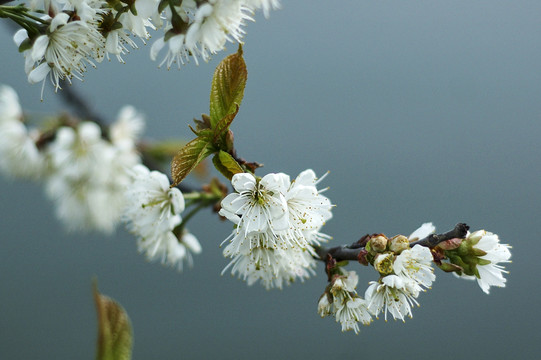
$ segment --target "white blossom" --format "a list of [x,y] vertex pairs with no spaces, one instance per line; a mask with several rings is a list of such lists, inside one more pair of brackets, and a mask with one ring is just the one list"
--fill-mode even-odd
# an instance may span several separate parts
[[307,249],[293,248],[283,249],[279,247],[264,246],[274,242],[268,240],[272,235],[265,233],[254,234],[245,239],[240,248],[236,248],[234,243],[230,243],[224,250],[224,256],[232,258],[231,262],[223,269],[222,274],[231,269],[232,275],[236,275],[240,278],[247,282],[249,286],[259,281],[268,289],[273,288],[282,288],[284,284],[288,285],[296,280],[302,281],[311,275],[315,274],[314,270],[316,264],[313,258],[313,250]]
[[150,18],[159,18],[158,9],[159,0],[137,0],[135,3],[136,15],[130,11],[125,12],[121,14],[118,20],[123,25],[123,29],[130,31],[131,33],[144,40],[150,38],[149,29],[155,30],[155,27],[150,20]]
[[[168,48],[167,54],[159,65],[160,67],[164,64],[166,64],[168,70],[174,62],[177,64],[180,69],[180,64],[184,65],[186,60],[188,63],[191,55],[198,54],[198,49],[194,48],[188,48],[185,43],[185,34],[180,34],[171,37],[167,42]],[[151,47],[150,54],[151,59],[156,61],[158,54],[166,44],[163,36],[155,41]]]
[[[364,325],[368,325],[372,320],[371,314],[368,310],[366,301],[357,295],[355,290],[358,280],[357,274],[353,271],[349,271],[335,277],[332,281],[330,291],[326,292],[322,295],[318,304],[318,313],[323,317],[330,315],[335,316],[336,322],[340,323],[342,327],[342,331],[354,330],[357,335],[359,331],[358,323],[360,322]],[[333,300],[329,303],[329,296]]]
[[415,282],[425,288],[429,288],[435,279],[432,266],[431,266],[433,259],[430,249],[426,247],[417,245],[410,249],[402,251],[400,255],[397,256],[393,264],[393,268],[396,275],[405,277]]
[[137,165],[132,170],[133,181],[125,193],[126,201],[126,206],[124,214],[124,218],[128,224],[128,230],[136,234],[143,241],[149,240],[159,242],[158,238],[164,234],[172,231],[181,221],[180,213],[184,210],[184,199],[181,192],[178,188],[170,188],[170,182],[166,175],[156,171],[151,171],[143,165]]
[[126,33],[124,28],[114,29],[110,31],[106,34],[105,45],[105,51],[109,59],[109,54],[115,55],[118,61],[122,63],[126,63],[125,62],[121,55],[129,53],[129,48],[135,49],[139,48],[134,41],[130,38],[129,34]]
[[52,19],[46,35],[39,36],[35,41],[29,55],[33,63],[37,64],[28,74],[28,82],[33,83],[42,82],[49,73],[50,79],[56,90],[60,87],[60,81],[66,79],[71,82],[72,77],[82,80],[83,74],[86,70],[86,64],[94,65],[91,59],[93,57],[100,61],[99,51],[102,46],[103,38],[97,29],[96,24],[79,20],[75,21],[69,21],[70,17],[67,13],[60,12]]
[[325,292],[320,298],[320,299],[318,303],[318,313],[321,317],[325,317],[328,316],[332,314],[332,302],[329,302],[329,295]]
[[20,121],[23,115],[22,109],[19,100],[18,96],[14,89],[9,86],[5,85],[0,85],[0,124],[7,122],[16,121]]
[[292,183],[286,173],[270,174],[258,179],[247,173],[236,174],[231,181],[235,191],[222,200],[220,214],[233,222],[236,226],[231,235],[223,241],[228,242],[223,255],[232,259],[224,271],[230,268],[233,275],[237,274],[250,285],[259,280],[268,288],[276,287],[281,288],[283,283],[288,284],[297,279],[303,280],[313,274],[315,252],[311,245],[328,240],[328,236],[318,231],[331,216],[330,210],[331,206],[330,201],[319,192],[316,187],[317,182],[313,170],[308,170],[300,174]]
[[465,279],[476,280],[478,284],[485,293],[488,294],[491,286],[505,287],[506,280],[503,274],[508,273],[500,263],[506,263],[510,262],[511,253],[509,249],[512,248],[507,244],[501,244],[498,235],[484,230],[480,230],[468,235],[465,241],[474,241],[473,247],[487,253],[479,257],[482,261],[476,266],[479,276],[470,276],[463,274],[458,276]]
[[244,32],[241,28],[244,24],[244,20],[253,20],[245,13],[247,9],[241,0],[211,0],[208,2],[198,7],[194,17],[194,21],[190,26],[186,34],[186,43],[188,48],[198,48],[197,43],[201,44],[199,46],[203,60],[207,61],[209,57],[207,50],[211,54],[215,53],[223,49],[226,41],[235,41],[240,42]]
[[192,233],[184,232],[181,236],[179,240],[173,232],[165,232],[159,241],[138,241],[138,248],[140,252],[144,253],[149,261],[159,261],[163,264],[182,271],[184,262],[186,262],[190,268],[193,266],[193,258],[192,253],[197,254],[201,253],[201,246],[195,236]]
[[37,148],[36,143],[39,133],[33,131],[29,131],[21,121],[23,117],[22,111],[17,94],[11,87],[4,85],[0,85],[0,168],[9,176],[34,179],[39,177],[43,173],[45,163],[43,155]]
[[117,147],[125,149],[134,149],[137,141],[142,134],[145,127],[145,120],[143,115],[132,106],[127,105],[121,108],[115,122],[110,127],[109,132],[112,143]]
[[61,127],[57,130],[55,139],[46,150],[49,166],[46,184],[47,193],[55,202],[58,217],[63,220],[69,229],[100,230],[109,233],[113,231],[121,216],[125,206],[124,191],[132,181],[128,170],[141,162],[134,143],[143,124],[143,118],[132,110],[131,119],[123,110],[118,120],[111,126],[111,141],[105,140],[98,125],[91,122],[81,122],[76,128]]
[[244,4],[244,0],[210,0],[199,5],[193,1],[183,1],[181,6],[175,6],[175,11],[188,27],[182,30],[173,27],[173,22],[171,10],[167,8],[165,12],[168,23],[165,27],[164,32],[173,31],[173,36],[168,36],[167,42],[163,36],[155,41],[151,48],[151,59],[156,60],[158,54],[168,42],[168,49],[166,55],[159,65],[166,64],[168,70],[174,62],[179,66],[193,58],[197,64],[200,56],[204,61],[208,61],[211,55],[223,50],[226,42],[240,42],[244,33],[243,27],[245,20],[254,20],[247,14],[251,11]]
[[173,232],[181,222],[180,214],[184,209],[185,205],[183,196],[178,188],[170,188],[169,180],[166,175],[156,171],[151,171],[143,165],[138,165],[133,168],[133,181],[125,193],[126,199],[126,205],[123,217],[129,231],[135,234],[138,238],[138,248],[140,252],[145,254],[148,260],[152,261],[157,260],[165,264],[182,270],[183,262],[187,262],[190,267],[192,263],[192,253],[201,253],[201,247],[194,235],[184,232],[179,236]]
[[323,178],[318,180],[313,170],[309,169],[300,173],[295,180],[292,181],[285,195],[287,203],[289,215],[289,220],[291,227],[291,231],[298,237],[304,238],[309,244],[318,244],[322,241],[327,241],[329,237],[319,231],[332,216],[331,210],[332,206],[330,200],[322,194],[322,191],[318,190],[316,186]]
[[78,18],[84,22],[89,22],[93,20],[96,15],[104,12],[103,8],[106,4],[106,1],[96,0],[54,0],[54,3],[57,3],[59,8],[61,7],[61,10],[66,11],[75,10]]
[[365,325],[369,325],[372,320],[372,318],[367,308],[367,304],[365,300],[359,297],[350,297],[337,308],[335,315],[336,321],[341,323],[343,333],[345,331],[354,330],[357,335],[359,332],[359,328],[358,323],[360,322]]
[[405,277],[401,277],[393,274],[384,277],[378,282],[372,281],[367,289],[365,293],[365,298],[367,302],[367,308],[376,318],[382,310],[385,314],[385,319],[387,322],[387,311],[391,314],[395,320],[400,318],[403,322],[406,315],[412,317],[411,306],[419,303],[414,299],[419,295],[420,286]]
[[230,240],[238,246],[251,234],[263,234],[270,244],[263,245],[267,247],[286,246],[294,244],[277,244],[277,239],[287,241],[287,238],[279,236],[279,232],[289,230],[287,203],[284,194],[289,184],[289,177],[284,174],[269,174],[260,179],[256,179],[253,175],[246,173],[233,175],[232,184],[236,192],[229,194],[222,200],[220,214],[226,217],[237,225],[234,237]]
[[262,9],[265,17],[267,18],[269,17],[269,13],[271,9],[279,9],[280,7],[280,1],[278,0],[244,0],[245,5],[249,8],[253,10]]

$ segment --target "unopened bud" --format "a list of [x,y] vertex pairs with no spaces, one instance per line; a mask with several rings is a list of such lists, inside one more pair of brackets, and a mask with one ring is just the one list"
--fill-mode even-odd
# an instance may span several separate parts
[[378,254],[375,259],[373,265],[376,270],[381,274],[384,275],[388,275],[393,273],[393,268],[394,256],[390,253],[386,253],[382,254]]
[[369,252],[365,250],[361,250],[358,255],[357,258],[358,258],[358,262],[363,265],[367,266],[369,263],[369,261],[367,257],[368,253]]
[[228,131],[225,138],[226,146],[227,151],[230,151],[234,149],[234,135],[232,131],[230,130],[228,130]]
[[408,238],[402,235],[398,235],[390,239],[389,246],[389,250],[397,254],[399,254],[403,251],[410,248]]
[[377,252],[384,252],[386,249],[388,241],[386,237],[382,235],[378,235],[378,236],[371,238],[369,242],[370,248],[372,251]]
[[479,242],[482,237],[486,235],[486,231],[484,230],[474,231],[476,232],[469,234],[469,235],[466,239],[472,246],[477,244]]
[[444,262],[440,263],[442,264],[437,265],[440,269],[446,272],[454,272],[461,273],[463,270],[463,268],[455,264]]

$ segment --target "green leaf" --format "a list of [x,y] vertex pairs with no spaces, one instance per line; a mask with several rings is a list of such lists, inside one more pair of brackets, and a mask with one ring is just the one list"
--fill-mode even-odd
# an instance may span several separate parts
[[213,163],[218,171],[224,175],[224,176],[230,180],[231,180],[234,174],[245,172],[242,168],[234,158],[228,153],[224,151],[220,150],[213,158]]
[[239,109],[238,105],[235,106],[235,111],[227,115],[223,118],[215,125],[214,129],[213,140],[213,144],[219,148],[227,151],[232,150],[228,147],[232,148],[233,144],[227,144],[226,138],[225,138],[230,126],[234,119]]
[[171,165],[171,172],[174,184],[172,185],[174,186],[178,185],[200,162],[212,153],[216,151],[207,138],[197,137],[179,150],[173,159]]
[[96,360],[130,360],[132,349],[132,329],[129,318],[126,312],[120,304],[108,297],[99,293],[96,283],[94,281],[93,292],[98,318],[98,335]]
[[213,127],[226,116],[236,111],[236,108],[240,105],[242,101],[247,78],[247,74],[246,65],[243,58],[242,46],[239,45],[238,53],[227,56],[216,68],[213,79],[210,96],[210,115],[211,123]]

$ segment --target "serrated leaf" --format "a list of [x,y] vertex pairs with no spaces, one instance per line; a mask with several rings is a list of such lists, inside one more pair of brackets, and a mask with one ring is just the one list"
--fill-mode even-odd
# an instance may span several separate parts
[[212,145],[207,141],[209,140],[199,137],[198,137],[191,141],[178,151],[171,163],[171,172],[174,184],[172,185],[174,186],[178,185],[201,161],[215,151]]
[[128,315],[121,305],[112,299],[104,295],[100,294],[95,283],[94,284],[93,293],[97,311],[98,319],[98,334],[96,360],[130,360],[132,349],[132,329]]
[[228,153],[224,151],[220,150],[213,158],[213,163],[218,171],[224,175],[224,176],[230,180],[231,180],[234,174],[245,172],[242,168],[234,158]]
[[[221,149],[224,149],[225,141],[224,137],[227,132],[239,109],[238,105],[235,105],[235,111],[225,116],[215,125],[214,130],[213,142],[216,146],[220,146]],[[231,149],[226,149],[229,150]]]
[[227,115],[235,112],[237,106],[240,106],[242,101],[247,78],[247,73],[246,66],[242,54],[242,48],[239,44],[239,49],[236,54],[230,55],[220,62],[216,69],[213,77],[210,98],[210,113],[211,123],[213,127]]

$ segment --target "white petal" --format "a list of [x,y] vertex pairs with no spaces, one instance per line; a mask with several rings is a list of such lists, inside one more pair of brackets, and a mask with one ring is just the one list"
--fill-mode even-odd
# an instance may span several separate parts
[[236,191],[240,193],[244,191],[254,190],[256,181],[254,177],[254,176],[248,173],[238,173],[233,176],[232,181],[232,185]]
[[201,253],[202,249],[200,244],[196,237],[192,234],[191,233],[187,233],[183,235],[181,240],[192,252],[197,254]]
[[411,241],[413,241],[425,238],[426,237],[435,232],[435,227],[431,222],[429,223],[424,223],[407,238]]
[[159,52],[164,46],[165,44],[163,36],[162,38],[157,39],[152,45],[150,51],[150,56],[151,60],[155,61]]
[[48,64],[47,63],[43,63],[37,67],[29,73],[28,78],[29,83],[34,84],[40,82],[46,77],[50,70],[50,68]]
[[49,37],[45,35],[40,35],[35,41],[33,46],[31,50],[31,57],[33,61],[40,61],[44,56],[49,43]]
[[14,35],[13,39],[16,45],[19,47],[24,40],[28,39],[28,34],[26,30],[24,29],[19,29]]
[[70,17],[67,13],[61,12],[60,12],[52,19],[49,30],[53,32],[60,26],[66,25]]

